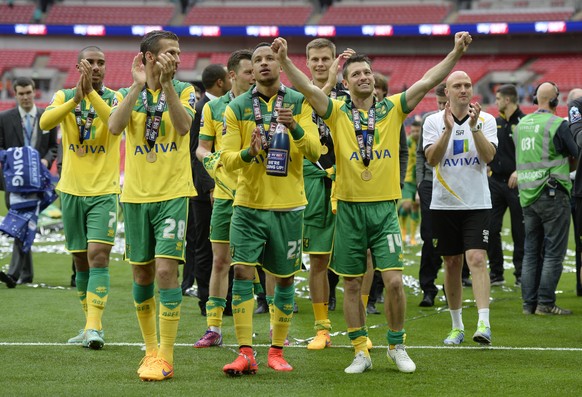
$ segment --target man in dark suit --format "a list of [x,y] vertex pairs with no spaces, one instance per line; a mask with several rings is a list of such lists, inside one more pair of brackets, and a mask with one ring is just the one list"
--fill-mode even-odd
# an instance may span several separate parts
[[[47,168],[51,166],[57,155],[58,146],[57,139],[57,128],[45,132],[39,128],[39,120],[44,110],[34,105],[35,87],[33,80],[22,77],[14,81],[13,85],[18,106],[0,114],[0,149],[7,149],[11,147],[19,147],[30,146],[38,150],[42,162]],[[29,283],[33,282],[33,267],[31,250],[25,254],[22,250],[22,242],[15,238],[13,252],[8,273],[0,273],[0,280],[12,287],[16,284]],[[9,194],[6,193],[6,204],[9,209]]]
[[190,133],[191,141],[191,158],[194,182],[198,195],[190,200],[190,207],[188,219],[186,254],[186,262],[184,269],[182,288],[183,294],[189,294],[187,290],[191,286],[196,278],[200,310],[202,315],[206,315],[206,304],[209,294],[209,285],[213,259],[212,248],[209,237],[214,185],[214,181],[205,170],[202,164],[197,158],[195,153],[198,145],[202,113],[204,104],[225,94],[231,89],[231,82],[224,66],[217,64],[211,64],[204,69],[202,76],[202,83],[206,92],[196,104],[195,108],[196,112]]

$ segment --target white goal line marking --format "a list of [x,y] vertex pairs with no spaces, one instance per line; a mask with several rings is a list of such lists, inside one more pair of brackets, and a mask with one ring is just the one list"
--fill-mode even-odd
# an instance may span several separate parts
[[[529,351],[570,351],[581,352],[582,348],[554,347],[522,347],[500,346],[405,346],[410,350],[419,349],[456,350],[460,349],[471,350],[506,350]],[[58,346],[81,347],[78,344],[40,342],[0,342],[0,346],[14,347],[19,346]],[[105,343],[105,346],[132,346],[141,348],[144,343],[115,342]],[[342,348],[351,349],[352,345],[338,345],[334,344],[330,349]],[[175,347],[192,347],[194,344],[176,343]],[[306,349],[306,345],[291,345],[284,348],[299,348]],[[373,351],[379,349],[385,349],[389,346],[378,345],[374,345]],[[224,344],[223,347],[228,348],[238,348],[237,344]],[[254,344],[253,347],[270,347],[270,344]]]

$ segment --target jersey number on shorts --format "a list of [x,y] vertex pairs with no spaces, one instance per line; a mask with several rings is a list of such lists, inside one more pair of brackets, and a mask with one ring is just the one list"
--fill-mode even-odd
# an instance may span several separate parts
[[287,255],[287,259],[295,259],[300,255],[301,251],[301,246],[302,240],[298,240],[296,241],[288,241],[288,245],[289,249]]
[[111,230],[114,226],[115,221],[116,223],[116,212],[110,211],[109,214],[110,218],[108,226]]
[[[166,226],[163,231],[163,238],[172,240],[176,238],[176,233],[175,235],[176,227],[176,220],[172,219],[173,218],[169,218],[165,220]],[[177,239],[182,240],[185,234],[185,227],[186,225],[184,220],[177,221]]]
[[401,235],[399,234],[389,234],[386,236],[390,253],[396,253],[396,247],[400,247],[399,251],[401,251],[402,243]]

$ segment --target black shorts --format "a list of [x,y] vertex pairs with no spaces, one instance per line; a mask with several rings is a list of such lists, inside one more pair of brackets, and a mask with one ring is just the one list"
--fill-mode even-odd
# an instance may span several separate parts
[[576,243],[580,245],[582,242],[582,197],[575,197],[575,211],[574,215],[575,235]]
[[490,209],[483,209],[481,210],[431,210],[431,218],[433,230],[433,243],[435,247],[436,253],[442,256],[452,256],[461,254],[470,249],[480,249],[487,250],[489,237],[490,215]]

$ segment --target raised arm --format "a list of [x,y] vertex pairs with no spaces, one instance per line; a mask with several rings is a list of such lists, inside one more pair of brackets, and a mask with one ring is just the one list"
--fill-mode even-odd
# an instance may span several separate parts
[[138,100],[141,90],[145,84],[146,80],[145,67],[142,62],[142,53],[138,53],[133,59],[132,68],[133,83],[128,93],[119,104],[112,113],[109,119],[109,130],[114,135],[119,135],[128,125],[135,102]]
[[170,119],[175,129],[179,135],[183,136],[189,133],[192,122],[192,118],[182,104],[173,84],[173,77],[176,71],[176,62],[175,58],[165,53],[158,54],[158,63],[161,67],[160,82],[163,92],[165,92],[167,101]]
[[467,32],[457,32],[455,35],[455,44],[453,50],[439,63],[427,71],[422,78],[411,86],[406,92],[406,100],[408,109],[414,109],[416,106],[430,90],[440,83],[451,71],[458,61],[467,50],[472,40],[471,35]]
[[357,53],[353,49],[347,48],[343,53],[336,57],[329,70],[330,70],[327,82],[322,89],[326,95],[330,96],[329,95],[333,89],[337,84],[338,80],[336,75],[341,72],[340,60],[348,58]]
[[[94,92],[91,83],[91,70],[90,65],[88,73],[86,69],[88,62],[85,60],[81,60],[79,67],[80,76],[75,89],[74,97],[65,102],[65,97],[63,91],[59,91],[55,94],[51,103],[43,113],[39,121],[40,128],[44,130],[51,130],[60,124],[65,118],[83,99],[87,95],[89,90]],[[103,116],[99,113],[98,113],[99,117]]]
[[287,43],[285,39],[281,38],[276,38],[271,47],[283,70],[296,90],[302,93],[311,105],[317,114],[321,116],[325,115],[328,109],[329,99],[327,95],[320,89],[314,85],[312,83],[307,76],[298,69],[289,58],[287,54]]

